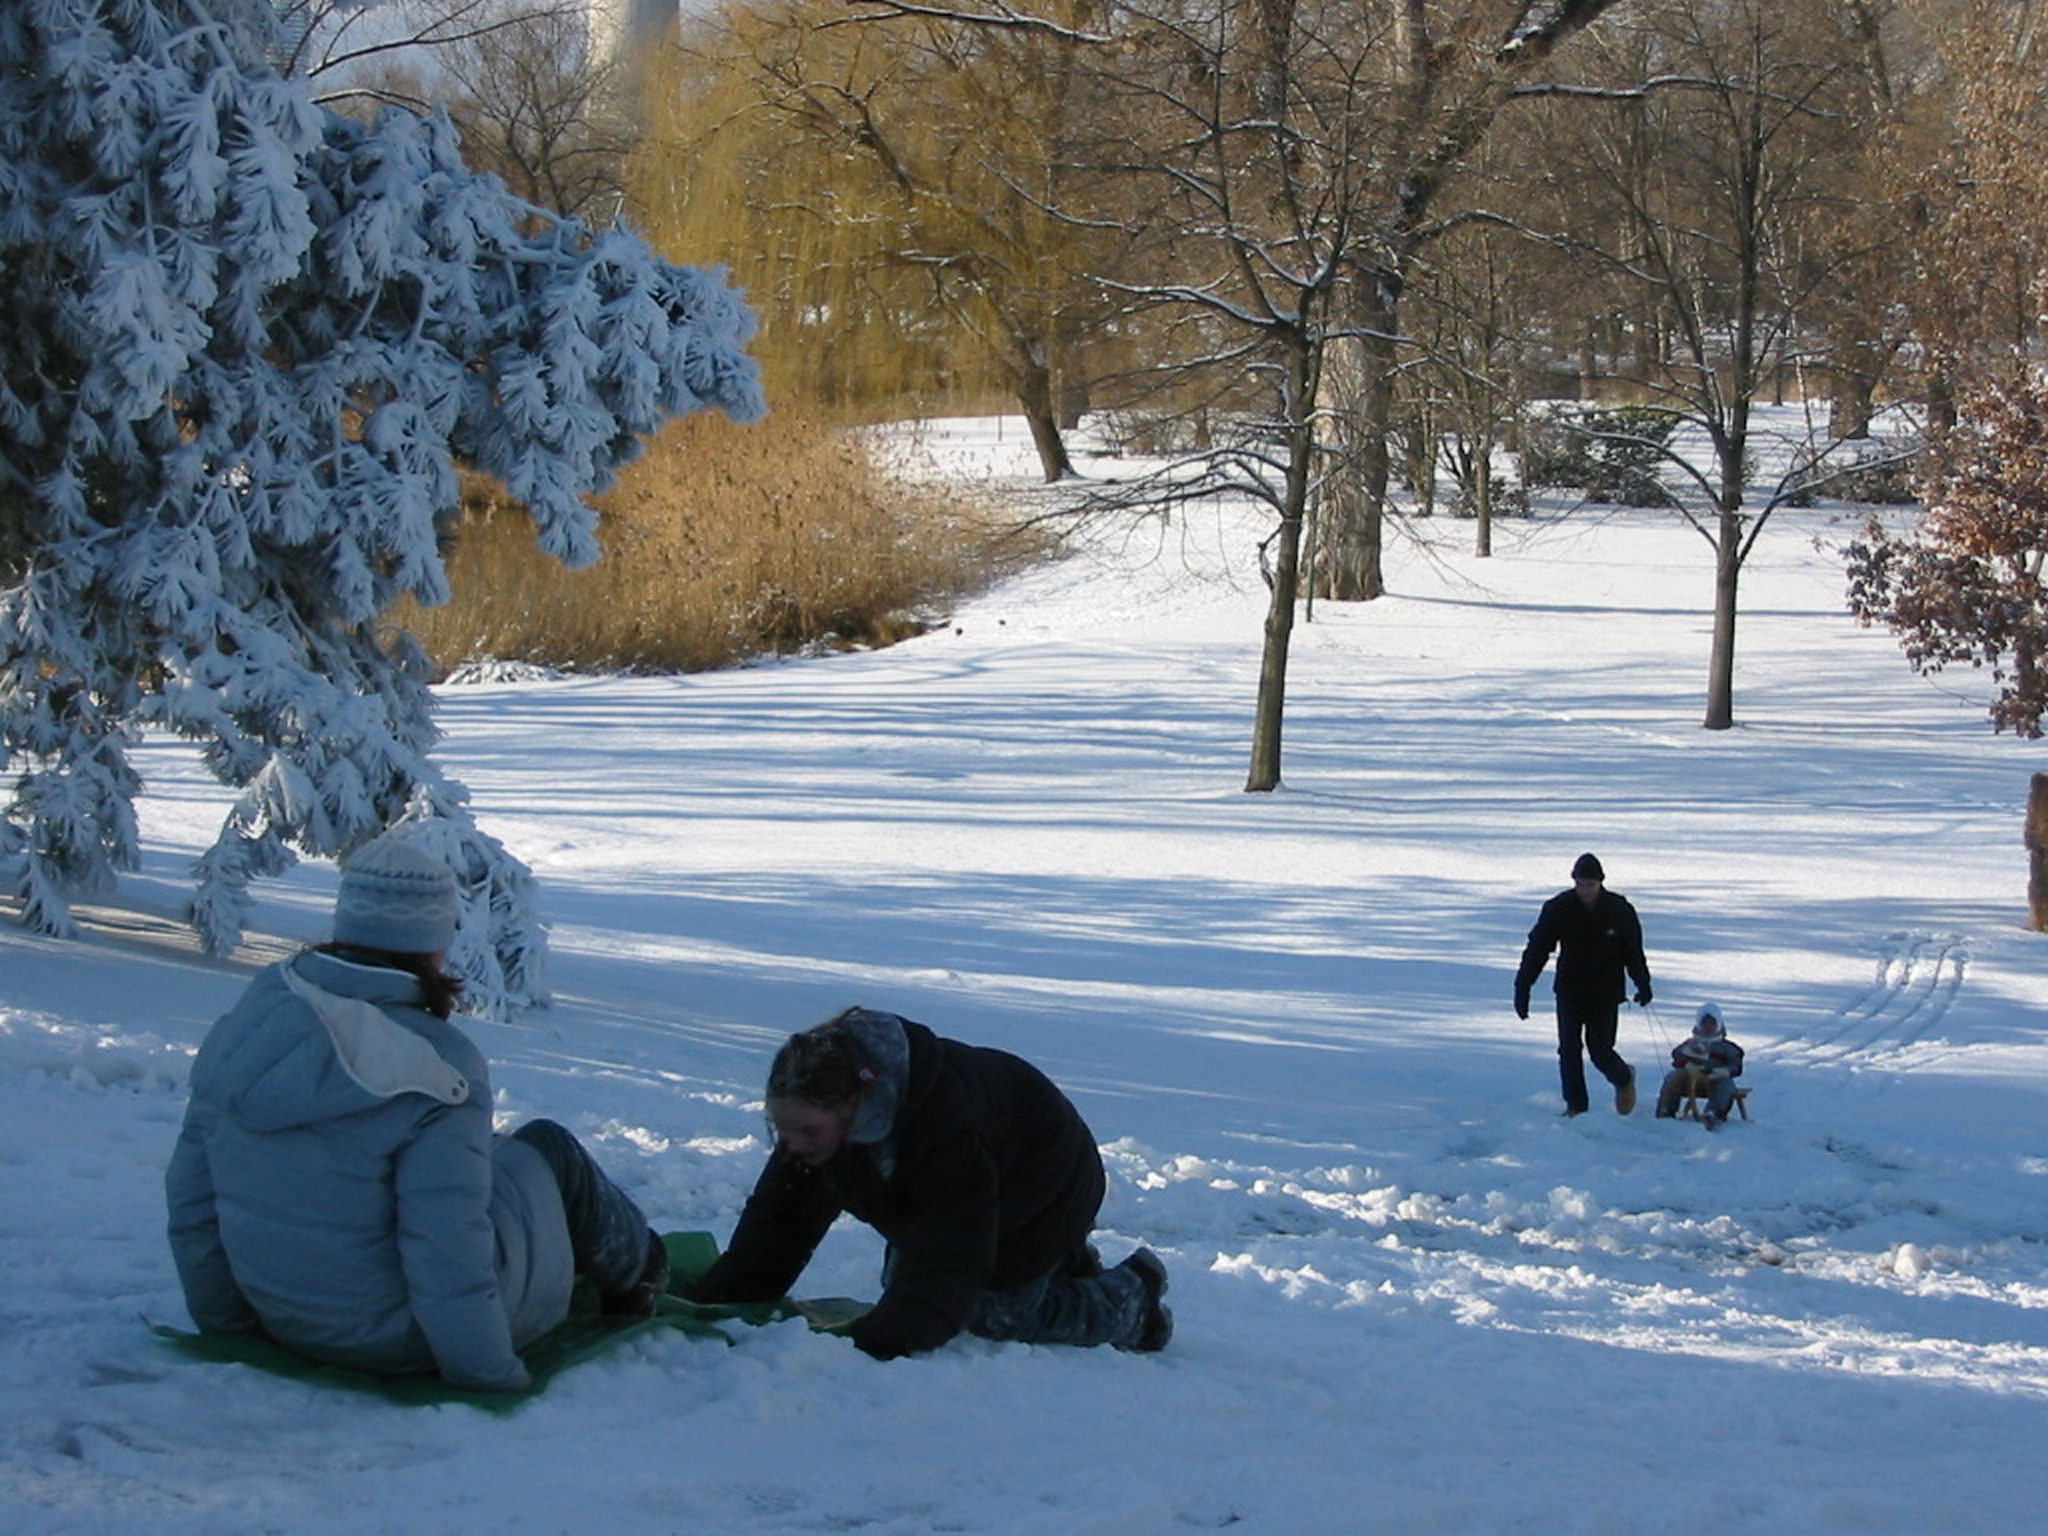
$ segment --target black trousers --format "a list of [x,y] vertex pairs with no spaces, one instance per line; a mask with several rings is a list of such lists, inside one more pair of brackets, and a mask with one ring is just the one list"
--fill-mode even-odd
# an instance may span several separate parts
[[611,1181],[571,1132],[553,1120],[541,1119],[526,1122],[510,1134],[531,1146],[546,1160],[560,1189],[577,1272],[589,1277],[607,1296],[623,1293],[639,1282],[650,1255],[650,1229],[638,1205]]
[[1630,1080],[1631,1070],[1616,1049],[1619,1002],[1590,1007],[1569,1001],[1560,995],[1557,1000],[1558,1046],[1561,1086],[1567,1110],[1582,1113],[1590,1107],[1584,1060],[1590,1056],[1593,1066],[1616,1088]]

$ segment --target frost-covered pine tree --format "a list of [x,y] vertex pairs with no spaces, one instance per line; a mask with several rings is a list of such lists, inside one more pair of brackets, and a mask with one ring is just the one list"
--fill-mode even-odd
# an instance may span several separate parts
[[304,855],[339,857],[386,826],[408,821],[455,866],[467,899],[454,965],[470,979],[472,1005],[492,1010],[545,998],[528,870],[472,822],[462,789],[437,771],[423,656],[383,615],[402,592],[433,605],[448,596],[439,543],[456,513],[458,462],[501,477],[532,512],[542,547],[572,565],[595,558],[594,515],[585,502],[666,418],[709,406],[745,418],[762,409],[746,308],[717,276],[664,264],[635,239],[549,218],[463,166],[448,123],[394,112],[368,127],[328,113],[262,63],[276,17],[261,0],[9,0],[0,7],[0,723],[8,778],[0,828],[0,884],[39,930],[69,931],[74,899],[105,892],[137,856],[132,743],[146,727],[190,737],[237,799],[199,868],[189,917],[209,949],[232,947],[245,925],[250,883]]

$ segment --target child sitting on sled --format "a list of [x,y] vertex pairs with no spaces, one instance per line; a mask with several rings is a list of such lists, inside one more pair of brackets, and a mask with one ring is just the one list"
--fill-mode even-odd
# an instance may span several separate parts
[[1681,1099],[1705,1097],[1706,1103],[1699,1115],[1710,1127],[1725,1121],[1736,1101],[1735,1079],[1742,1075],[1744,1050],[1726,1035],[1719,1004],[1709,1002],[1701,1006],[1690,1036],[1671,1051],[1672,1068],[1663,1082],[1655,1110],[1659,1118],[1675,1118]]

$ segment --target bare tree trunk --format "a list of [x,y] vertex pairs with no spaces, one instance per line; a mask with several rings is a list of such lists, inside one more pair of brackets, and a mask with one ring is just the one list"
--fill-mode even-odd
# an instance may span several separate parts
[[1051,370],[1042,359],[1021,346],[1017,349],[1024,355],[1013,361],[1011,369],[1017,395],[1039,457],[1043,479],[1047,483],[1054,483],[1075,473],[1060,425],[1059,412]]
[[1733,727],[1733,682],[1741,548],[1739,519],[1733,511],[1725,510],[1720,515],[1716,552],[1714,617],[1704,729],[1723,730]]
[[1078,429],[1091,406],[1091,391],[1087,381],[1067,378],[1062,380],[1057,392],[1056,422],[1062,433],[1070,433]]
[[2048,931],[2048,773],[2035,773],[2031,779],[2025,840],[2029,855],[2029,883],[2030,926],[2036,931]]
[[1048,483],[1056,482],[1074,473],[1072,465],[1057,418],[1051,411],[1040,412],[1033,410],[1026,413],[1027,421],[1040,462],[1043,479]]
[[1484,445],[1484,453],[1477,475],[1474,502],[1476,521],[1474,555],[1479,558],[1490,558],[1492,549],[1493,498],[1491,464],[1492,460],[1491,441]]
[[1313,405],[1317,378],[1326,357],[1304,337],[1298,340],[1288,360],[1288,383],[1285,402],[1290,434],[1288,470],[1273,562],[1246,792],[1270,792],[1281,784],[1283,722],[1289,651],[1297,601],[1301,592],[1301,550],[1316,448]]
[[1247,792],[1271,792],[1281,784],[1283,719],[1289,650],[1300,581],[1301,518],[1285,517],[1277,533],[1269,606],[1264,627],[1264,643],[1252,738],[1250,769],[1245,787]]
[[1415,496],[1419,516],[1434,517],[1437,507],[1439,428],[1436,408],[1425,400],[1414,404],[1409,414],[1410,430],[1406,445],[1409,482]]
[[1830,397],[1829,432],[1837,440],[1868,440],[1874,409],[1874,380],[1859,372],[1838,371],[1834,377]]
[[1391,330],[1381,324],[1392,319],[1389,306],[1381,303],[1370,334],[1342,345],[1347,365],[1338,431],[1343,459],[1323,498],[1315,586],[1318,597],[1339,601],[1369,601],[1384,594],[1383,552],[1385,500],[1390,477],[1389,444],[1394,403],[1394,348]]

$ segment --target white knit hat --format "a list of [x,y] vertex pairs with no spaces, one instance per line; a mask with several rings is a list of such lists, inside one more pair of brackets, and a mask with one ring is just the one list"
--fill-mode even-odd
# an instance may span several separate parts
[[1716,1003],[1711,1001],[1701,1005],[1693,1031],[1696,1036],[1707,1038],[1722,1034],[1724,1027],[1720,1006]]
[[458,903],[453,873],[446,863],[390,830],[358,848],[343,867],[335,910],[333,936],[336,943],[401,954],[425,954],[446,951],[453,939],[457,925]]

